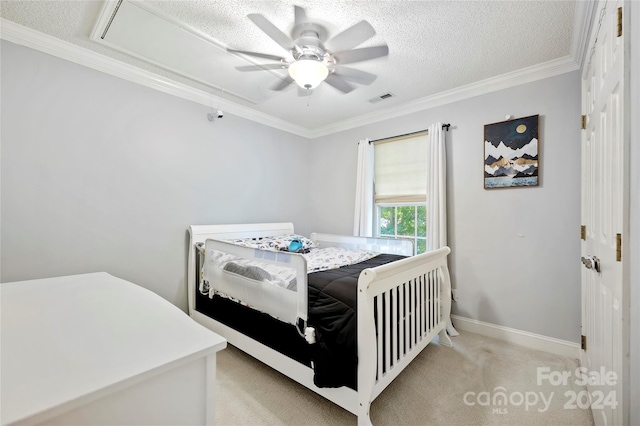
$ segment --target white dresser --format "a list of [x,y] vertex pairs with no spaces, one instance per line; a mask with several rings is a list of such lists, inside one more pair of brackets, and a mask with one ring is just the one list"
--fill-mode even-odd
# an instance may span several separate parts
[[195,322],[182,311],[153,292],[105,273],[97,273],[0,284],[1,324],[0,369],[0,424],[5,425],[33,424],[100,425],[168,425],[213,424],[215,417],[214,407],[216,352],[226,347],[226,340]]

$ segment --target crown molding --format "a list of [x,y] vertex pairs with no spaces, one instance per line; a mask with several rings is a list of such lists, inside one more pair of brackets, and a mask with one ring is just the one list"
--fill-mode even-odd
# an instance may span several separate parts
[[98,71],[184,99],[210,107],[214,104],[216,108],[225,110],[228,114],[241,117],[303,137],[309,138],[310,133],[308,129],[239,104],[148,71],[133,66],[71,43],[56,38],[49,35],[15,23],[2,18],[0,22],[0,38],[16,44],[22,45]]
[[560,59],[526,68],[442,92],[394,107],[390,107],[383,110],[363,115],[347,120],[313,130],[311,136],[313,138],[324,136],[334,133],[406,115],[481,95],[544,79],[580,69],[580,65],[570,56]]
[[309,129],[192,87],[105,56],[87,49],[20,25],[2,18],[0,28],[0,38],[103,72],[172,95],[207,106],[215,106],[237,116],[309,139],[315,138],[363,126],[489,93],[571,72],[581,68],[588,50],[589,31],[595,8],[595,1],[577,1],[571,50],[569,56],[494,77],[422,98],[400,105],[313,129]]
[[574,28],[571,52],[571,56],[579,63],[581,68],[583,68],[587,53],[590,39],[591,25],[596,12],[596,6],[597,0],[590,0],[588,1],[580,1],[576,2],[576,8],[574,22]]

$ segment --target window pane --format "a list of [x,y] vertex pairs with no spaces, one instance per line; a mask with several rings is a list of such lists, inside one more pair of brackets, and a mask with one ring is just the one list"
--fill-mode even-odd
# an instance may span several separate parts
[[407,236],[415,236],[415,206],[402,206],[397,208],[397,223],[398,235]]
[[426,253],[426,240],[422,239],[418,239],[417,242],[417,250],[416,254]]
[[418,216],[417,225],[417,236],[424,237],[426,237],[426,206],[422,205],[423,206],[417,206],[417,218]]
[[379,228],[380,235],[395,235],[395,222],[394,207],[380,207],[379,210],[380,214],[379,221]]

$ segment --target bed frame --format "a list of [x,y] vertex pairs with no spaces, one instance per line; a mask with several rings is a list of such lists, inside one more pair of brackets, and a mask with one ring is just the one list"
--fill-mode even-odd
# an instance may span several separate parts
[[[196,255],[195,244],[211,239],[241,238],[274,236],[295,233],[292,223],[268,223],[264,224],[206,225],[191,226],[188,267],[188,290],[189,314],[193,319],[224,337],[233,345],[357,416],[359,425],[371,425],[369,413],[371,403],[437,335],[441,345],[453,346],[446,331],[451,305],[451,291],[450,278],[446,259],[451,250],[447,247],[362,271],[358,281],[357,317],[358,355],[357,391],[346,387],[334,388],[319,388],[313,383],[313,369],[268,347],[196,310],[195,301],[197,286]],[[312,239],[321,241],[322,246],[370,247],[375,246],[383,253],[400,253],[402,243],[396,240],[312,234]],[[299,306],[299,311],[306,315],[306,307]]]

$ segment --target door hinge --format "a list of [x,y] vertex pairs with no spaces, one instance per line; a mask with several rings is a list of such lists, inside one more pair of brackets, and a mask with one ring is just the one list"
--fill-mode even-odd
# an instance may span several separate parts
[[585,225],[581,225],[580,236],[581,240],[586,240],[586,227]]
[[585,351],[586,351],[587,345],[587,339],[585,335],[581,335],[581,349]]
[[623,34],[623,18],[622,7],[617,8],[617,37],[621,37]]
[[581,129],[586,129],[587,122],[587,118],[586,115],[582,115],[581,118]]
[[621,262],[622,258],[622,236],[619,232],[617,235],[616,233],[616,260],[617,262]]

